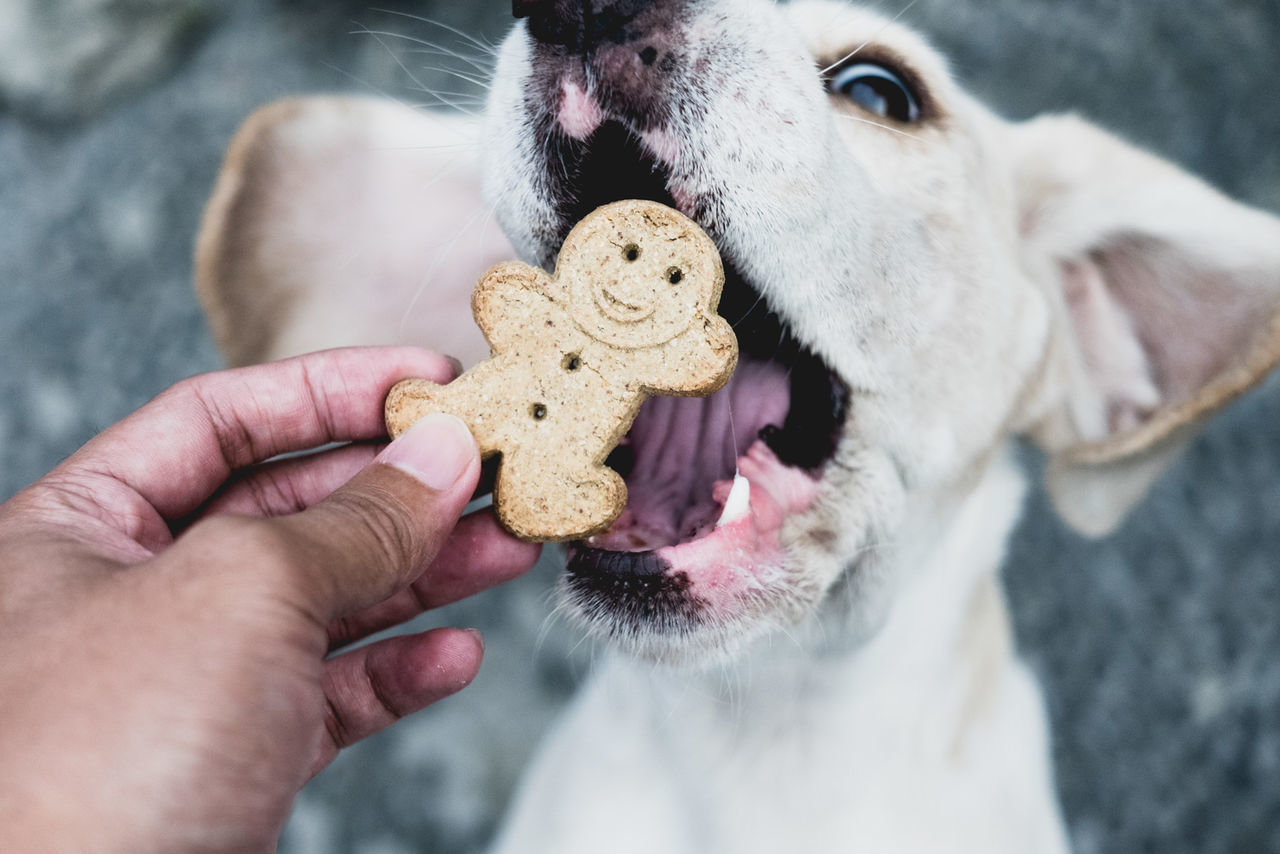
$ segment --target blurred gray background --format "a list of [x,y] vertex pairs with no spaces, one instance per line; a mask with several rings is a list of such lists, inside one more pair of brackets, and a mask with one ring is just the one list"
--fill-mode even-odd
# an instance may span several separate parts
[[[0,499],[11,495],[97,432],[178,378],[220,366],[190,288],[192,238],[224,148],[239,121],[258,104],[292,93],[343,90],[429,102],[410,75],[439,91],[479,93],[474,84],[433,66],[475,75],[466,61],[410,51],[409,36],[474,52],[449,26],[496,41],[508,23],[506,3],[381,0],[382,12],[351,0],[0,0]],[[1280,852],[1280,381],[1274,378],[1214,424],[1115,537],[1088,543],[1066,530],[1035,491],[1011,551],[1007,576],[1020,643],[1044,684],[1053,721],[1058,783],[1079,852]],[[1124,4],[1109,0],[919,0],[902,13],[952,56],[958,77],[1009,117],[1025,117],[1045,109],[1073,109],[1162,153],[1231,193],[1276,213],[1280,209],[1280,5],[1276,0],[1180,0]],[[346,753],[304,792],[281,845],[285,852],[473,852],[483,845],[531,745],[590,665],[591,650],[569,629],[550,622],[547,595],[556,568],[548,562],[522,581],[431,619],[481,627],[489,638],[487,665],[471,690]],[[880,8],[896,15],[910,0],[890,0]]]

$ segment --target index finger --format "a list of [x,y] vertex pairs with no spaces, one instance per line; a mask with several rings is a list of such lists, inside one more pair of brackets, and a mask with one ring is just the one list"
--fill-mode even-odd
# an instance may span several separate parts
[[360,441],[384,436],[383,402],[392,385],[407,377],[421,377],[444,383],[454,376],[455,366],[448,358],[415,347],[366,347],[323,351],[268,364],[200,375],[180,382],[87,444],[63,465],[112,477],[129,486],[168,520],[192,514],[235,470],[280,454],[311,449],[332,442]]

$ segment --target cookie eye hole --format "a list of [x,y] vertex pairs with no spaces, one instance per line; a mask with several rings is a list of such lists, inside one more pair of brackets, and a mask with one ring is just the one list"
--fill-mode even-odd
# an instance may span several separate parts
[[670,284],[675,285],[679,284],[683,280],[684,275],[681,269],[677,267],[672,267],[667,272],[667,279]]
[[623,257],[629,262],[634,262],[640,257],[640,248],[637,244],[631,243],[623,248]]
[[566,356],[562,362],[563,369],[570,372],[577,371],[581,366],[581,359],[578,353],[571,353]]
[[530,409],[530,414],[534,420],[542,420],[546,418],[547,414],[547,410],[546,406],[540,403],[534,403]]

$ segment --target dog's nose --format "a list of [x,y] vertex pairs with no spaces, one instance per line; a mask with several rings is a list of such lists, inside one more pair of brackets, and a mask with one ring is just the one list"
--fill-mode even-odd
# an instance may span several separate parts
[[527,18],[529,33],[540,42],[585,51],[604,40],[620,42],[629,38],[626,28],[639,14],[652,4],[654,0],[511,0],[514,17]]
[[512,0],[513,14],[516,18],[521,18],[530,17],[545,11],[556,5],[554,0]]

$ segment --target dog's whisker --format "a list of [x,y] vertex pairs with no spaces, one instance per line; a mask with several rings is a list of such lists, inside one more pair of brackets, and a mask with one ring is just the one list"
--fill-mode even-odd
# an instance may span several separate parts
[[780,637],[786,640],[796,650],[802,652],[806,650],[805,644],[801,640],[794,632],[793,628],[775,617],[768,621],[769,631],[776,637]]
[[[595,637],[594,633],[599,631],[598,627],[591,630],[593,631],[583,632],[575,643],[570,647],[569,652],[570,656],[577,654],[584,644],[590,643]],[[597,626],[602,619],[601,615],[590,615],[589,620],[593,626]],[[595,649],[594,644],[589,649],[591,660],[594,661],[595,655]]]
[[[464,153],[474,151],[476,147],[475,141],[470,141],[451,144],[427,145],[378,146],[370,149],[372,151],[392,153],[397,152],[455,152]],[[409,104],[405,105],[415,109],[424,107],[428,105]]]
[[[396,39],[418,45],[420,49],[406,50],[405,53],[423,53],[457,60],[470,66],[480,73],[487,74],[491,73],[493,69],[493,61],[485,62],[475,57],[432,41],[393,31],[375,30],[365,27],[352,31],[351,35],[365,35],[377,37]],[[493,60],[490,55],[488,59]]]
[[489,55],[496,55],[498,50],[497,46],[480,37],[475,36],[437,19],[430,18],[402,11],[382,8],[375,8],[373,11],[383,14],[398,16],[403,18],[439,28],[457,36]]
[[[420,66],[418,70],[440,73],[463,81],[471,84],[482,90],[487,91],[490,89],[491,85],[486,78],[473,75],[454,69],[443,66]],[[415,80],[416,83],[422,84]]]
[[467,73],[482,75],[486,80],[490,78],[493,70],[492,66],[475,58],[460,54],[453,53],[446,50],[419,47],[417,48],[406,48],[402,50],[404,54],[417,57],[432,57],[444,60],[454,60],[467,69]]
[[840,114],[836,118],[870,125],[888,131],[892,133],[910,138],[919,141],[923,139],[920,136],[891,126],[886,124],[862,117],[844,114]]
[[494,52],[487,48],[482,48],[473,53],[463,52],[462,48],[396,30],[375,29],[357,21],[353,21],[351,34],[363,34],[388,37],[448,53],[460,59],[470,60],[477,57],[494,58]]
[[[470,149],[462,149],[458,155],[448,160],[442,168],[429,180],[419,185],[418,190],[424,193],[432,188],[442,181],[454,175],[461,164],[459,157]],[[450,239],[447,238],[438,243],[429,245],[423,248],[437,248],[450,243]]]
[[391,93],[369,80],[331,63],[325,62],[321,66],[340,74],[359,86],[380,97],[384,98],[397,104],[411,108],[417,107],[402,98]]
[[748,318],[763,301],[763,296],[762,294],[757,297],[755,302],[746,310],[736,322],[730,325],[736,330],[740,326],[747,321]]
[[442,107],[473,118],[479,118],[483,104],[473,104],[469,106],[464,106],[464,102],[438,94],[429,90],[420,90],[411,87],[411,91],[418,91],[431,96],[436,100],[423,102],[410,103],[407,105],[419,109],[430,109],[434,107]]
[[387,54],[392,60],[421,91],[428,92],[429,88],[417,77],[401,59],[394,50],[390,48],[381,36],[371,33],[372,38],[385,50]]
[[479,113],[483,108],[483,100],[478,101],[470,98],[454,98],[440,90],[415,87],[406,87],[410,91],[430,96],[434,100],[411,105],[423,108],[442,107],[475,118],[479,118]]
[[865,40],[851,51],[839,59],[819,71],[820,76],[829,73],[855,56],[868,45],[874,41],[909,11],[919,0],[909,0],[906,6],[884,24],[871,36]]
[[[473,92],[457,93],[446,89],[429,87],[414,79],[415,85],[406,87],[407,91],[417,92],[431,97],[434,101],[428,102],[423,106],[441,106],[477,118],[479,111],[483,109],[485,102],[485,95]],[[446,69],[438,68],[426,68],[422,70],[442,72],[447,75],[458,76]]]
[[[462,238],[481,218],[483,210],[469,218],[453,236],[442,245],[438,245],[440,250],[421,277],[420,283],[406,307],[400,321],[400,332],[403,337],[409,318],[418,302],[433,280],[435,272],[443,262],[456,248],[458,243]],[[441,174],[428,184],[433,184],[445,177]]]
[[[431,95],[435,101],[411,102],[407,104],[415,109],[430,110],[437,107],[441,107],[472,118],[479,118],[484,105],[480,104],[466,105],[466,102],[456,100],[446,97],[439,96],[429,90],[421,93]],[[410,91],[417,91],[411,87]]]
[[544,605],[548,610],[541,622],[531,649],[531,658],[536,661],[540,656],[551,631],[559,624],[563,625],[566,614],[562,608],[558,606],[556,593],[554,589],[548,591],[541,597]]
[[562,175],[567,179],[571,177],[570,173],[570,169],[564,155],[564,147],[557,144],[556,149],[557,158],[560,164]]

